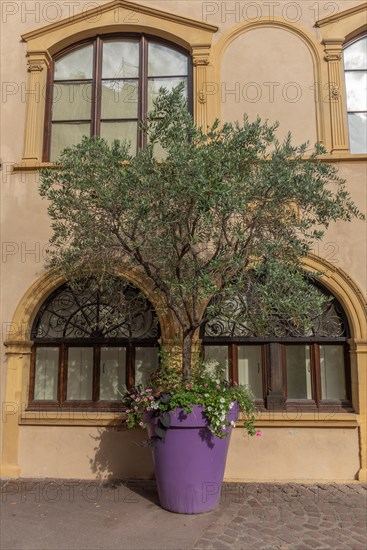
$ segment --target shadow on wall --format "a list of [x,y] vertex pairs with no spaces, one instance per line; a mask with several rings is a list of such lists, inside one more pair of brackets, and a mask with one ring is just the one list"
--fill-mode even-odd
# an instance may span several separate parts
[[132,479],[139,479],[150,480],[154,479],[154,469],[152,457],[151,448],[143,443],[148,438],[147,433],[137,429],[129,430],[120,426],[111,425],[98,430],[98,435],[92,437],[95,442],[94,453],[93,459],[89,456],[91,471],[95,474],[96,478],[102,481],[108,481]]

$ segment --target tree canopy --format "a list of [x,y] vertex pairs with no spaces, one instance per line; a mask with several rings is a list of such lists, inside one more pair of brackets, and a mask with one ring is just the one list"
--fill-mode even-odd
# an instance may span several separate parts
[[[212,315],[241,316],[256,336],[283,335],[285,325],[306,326],[321,310],[324,298],[314,290],[302,268],[302,260],[314,247],[330,223],[339,220],[349,221],[360,214],[345,188],[345,183],[338,175],[335,166],[318,160],[325,151],[318,143],[310,154],[308,144],[293,146],[290,135],[281,143],[276,136],[277,126],[258,119],[251,123],[246,116],[241,123],[219,125],[219,120],[205,130],[196,127],[180,88],[171,91],[161,90],[144,129],[148,137],[148,146],[131,157],[127,143],[114,142],[111,146],[101,138],[84,138],[80,144],[64,150],[54,169],[43,170],[40,194],[48,200],[53,233],[50,243],[49,264],[59,269],[70,282],[90,275],[97,276],[99,283],[108,285],[112,275],[124,269],[139,269],[151,280],[176,320],[178,334],[183,344],[183,375],[187,378],[190,372],[192,339],[196,330]],[[234,297],[241,297],[242,306],[235,311],[228,305]]]

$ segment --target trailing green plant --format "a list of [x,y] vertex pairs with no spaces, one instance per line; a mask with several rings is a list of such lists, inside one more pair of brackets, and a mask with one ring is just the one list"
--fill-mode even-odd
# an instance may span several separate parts
[[152,375],[152,383],[148,388],[141,385],[132,389],[125,394],[123,401],[126,407],[126,422],[128,429],[137,426],[146,428],[147,415],[158,418],[155,429],[156,437],[164,439],[166,432],[170,425],[171,418],[169,413],[177,408],[182,408],[185,413],[192,413],[193,405],[203,406],[203,411],[208,421],[208,428],[216,436],[223,438],[228,435],[227,427],[231,424],[227,418],[229,410],[236,406],[242,413],[245,431],[251,436],[257,433],[254,426],[256,412],[252,393],[247,387],[239,385],[231,385],[223,376],[222,368],[199,360],[195,366],[192,377],[188,380],[183,380],[175,368],[163,365]]

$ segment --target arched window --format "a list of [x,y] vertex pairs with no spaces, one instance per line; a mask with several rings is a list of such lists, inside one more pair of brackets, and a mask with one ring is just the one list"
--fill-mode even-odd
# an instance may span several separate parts
[[160,333],[158,319],[150,302],[135,288],[121,281],[120,290],[123,299],[121,304],[112,303],[107,294],[86,285],[76,291],[65,285],[55,291],[45,302],[40,309],[33,324],[32,337],[33,343],[29,407],[87,407],[118,408],[122,390],[125,385],[130,386],[144,382],[148,374],[158,366],[158,340]]
[[55,161],[64,148],[79,143],[83,135],[92,136],[100,136],[110,142],[116,139],[128,139],[131,143],[130,153],[135,154],[137,149],[146,146],[146,137],[139,126],[153,106],[153,100],[157,95],[160,87],[171,89],[184,81],[187,95],[191,102],[191,61],[187,52],[175,45],[144,35],[118,36],[97,36],[93,41],[86,41],[70,48],[55,57],[52,63],[50,89],[47,108],[44,147],[44,160]]
[[[205,358],[226,366],[228,379],[241,384],[246,384],[251,388],[260,409],[305,409],[322,408],[332,410],[343,408],[351,411],[348,351],[349,328],[346,317],[338,301],[329,295],[330,301],[326,304],[323,314],[312,320],[313,327],[308,334],[297,331],[284,320],[284,337],[272,337],[262,338],[252,333],[245,324],[236,324],[217,317],[207,322],[201,334]],[[241,307],[238,300],[233,302],[233,308]],[[326,290],[319,290],[325,294]]]
[[356,39],[345,47],[344,52],[344,64],[346,88],[349,133],[350,153],[367,153],[367,35]]

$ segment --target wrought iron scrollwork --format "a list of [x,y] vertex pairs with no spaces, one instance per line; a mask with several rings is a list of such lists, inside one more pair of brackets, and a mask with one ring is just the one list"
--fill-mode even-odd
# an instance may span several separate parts
[[98,290],[85,288],[77,291],[64,285],[47,300],[42,307],[35,321],[32,333],[34,339],[88,339],[92,338],[107,339],[127,339],[131,338],[146,339],[155,339],[159,337],[159,325],[157,316],[151,304],[138,290],[131,286],[126,286],[121,290],[123,297],[119,303],[109,300],[107,295]]
[[[311,319],[311,328],[307,331],[301,329],[293,325],[289,320],[285,319],[281,321],[281,328],[282,336],[287,337],[322,337],[333,338],[346,337],[348,332],[345,320],[340,307],[336,300],[333,299],[325,304],[323,312],[319,315]],[[249,322],[246,322],[246,316],[247,308],[246,299],[235,297],[225,302],[224,307],[226,314],[222,316],[218,315],[212,319],[208,320],[205,325],[204,337],[220,338],[241,337],[256,337]],[[277,321],[279,329],[279,319]]]

